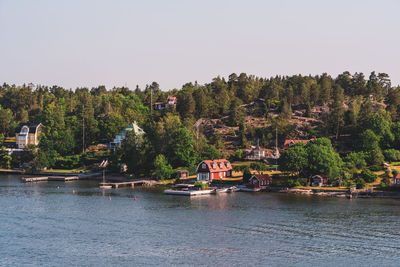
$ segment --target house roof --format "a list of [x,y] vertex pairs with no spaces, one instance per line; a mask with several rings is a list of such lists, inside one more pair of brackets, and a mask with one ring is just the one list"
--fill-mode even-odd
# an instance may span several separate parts
[[285,140],[284,144],[284,148],[288,147],[290,143],[291,143],[295,144],[300,142],[306,144],[311,141],[312,141],[312,139],[304,140],[299,140],[291,139],[287,139],[289,140]]
[[400,173],[397,173],[394,177],[394,179],[400,179]]
[[15,133],[20,133],[22,128],[25,126],[27,126],[29,129],[29,133],[34,133],[32,134],[36,133],[36,130],[39,125],[41,125],[41,123],[35,123],[28,122],[24,123],[19,123],[15,129]]
[[207,164],[210,171],[210,172],[214,172],[227,171],[232,170],[232,166],[228,160],[224,159],[218,159],[216,160],[206,160],[202,161],[199,165],[202,163],[206,163]]
[[263,181],[268,181],[266,180],[272,181],[272,179],[270,175],[266,174],[255,174],[249,179],[255,178],[259,180],[260,182]]

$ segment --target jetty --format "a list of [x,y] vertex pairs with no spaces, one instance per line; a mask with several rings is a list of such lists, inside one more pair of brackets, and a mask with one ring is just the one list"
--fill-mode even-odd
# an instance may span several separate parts
[[156,181],[152,180],[133,180],[135,181],[117,182],[104,182],[100,183],[100,187],[102,187],[106,188],[111,186],[112,188],[127,187],[135,187],[136,185],[151,186],[160,184]]
[[42,176],[40,177],[25,177],[21,178],[22,182],[26,182],[25,183],[29,182],[33,182],[50,181],[61,181],[66,182],[75,180],[79,180],[79,177],[77,176]]

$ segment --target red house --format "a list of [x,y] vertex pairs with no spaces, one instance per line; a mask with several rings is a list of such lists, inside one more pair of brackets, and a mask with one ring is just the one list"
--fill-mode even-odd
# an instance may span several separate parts
[[196,171],[197,175],[197,180],[200,181],[207,181],[218,180],[230,177],[232,177],[232,167],[229,161],[225,159],[219,159],[217,160],[205,160],[201,162],[198,166]]
[[288,139],[290,140],[285,140],[283,148],[285,150],[300,142],[306,144],[313,141],[313,139],[305,140],[298,140]]
[[166,102],[156,102],[154,105],[155,110],[162,110],[174,107],[176,107],[177,101],[177,97],[170,95],[169,95]]
[[257,189],[264,189],[268,187],[271,183],[272,182],[272,178],[267,174],[255,174],[249,179],[249,183],[247,186],[248,188]]

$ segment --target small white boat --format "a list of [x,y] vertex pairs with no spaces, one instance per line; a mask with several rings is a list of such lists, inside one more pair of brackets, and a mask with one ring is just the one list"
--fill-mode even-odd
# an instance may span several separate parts
[[261,191],[261,188],[249,188],[245,186],[241,186],[240,188],[239,186],[239,190],[243,192],[257,192]]
[[211,194],[215,193],[215,189],[201,190],[169,190],[169,189],[164,191],[165,194],[174,195],[192,196],[200,195],[204,195]]
[[221,189],[216,189],[216,193],[226,193],[230,192],[230,188],[219,188]]

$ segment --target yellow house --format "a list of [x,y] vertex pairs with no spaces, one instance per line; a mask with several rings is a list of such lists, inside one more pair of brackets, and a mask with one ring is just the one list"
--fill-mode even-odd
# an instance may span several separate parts
[[21,123],[17,126],[15,130],[16,140],[16,144],[18,148],[24,148],[28,145],[30,144],[37,145],[39,144],[40,134],[42,133],[43,129],[43,125],[40,123],[32,123],[29,122],[25,123]]

